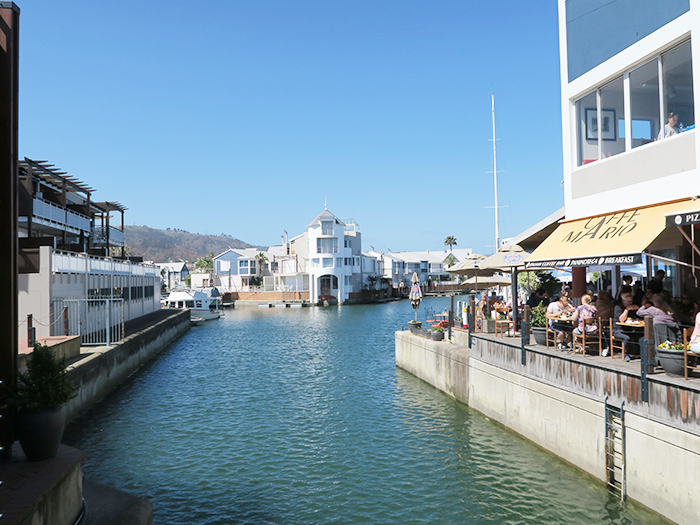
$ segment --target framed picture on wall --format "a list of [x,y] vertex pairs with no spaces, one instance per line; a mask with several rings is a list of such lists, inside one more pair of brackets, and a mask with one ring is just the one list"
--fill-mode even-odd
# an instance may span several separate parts
[[598,126],[597,112],[596,108],[585,108],[586,126],[586,140],[597,140],[599,127],[602,129],[602,140],[607,140],[612,141],[617,140],[616,127],[616,117],[614,109],[602,109],[601,114],[602,126]]

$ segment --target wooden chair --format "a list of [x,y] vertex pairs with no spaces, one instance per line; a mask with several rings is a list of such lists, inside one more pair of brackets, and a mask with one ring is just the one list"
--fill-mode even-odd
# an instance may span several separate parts
[[625,348],[626,342],[624,339],[616,338],[613,334],[614,327],[615,321],[613,318],[610,318],[609,323],[609,332],[610,336],[609,343],[610,357],[614,359],[614,351],[618,349],[621,353],[621,357],[624,362],[625,356]]
[[[688,379],[688,371],[696,370],[700,371],[700,356],[689,350],[690,345],[689,342],[689,338],[694,328],[683,328],[684,366],[685,379]],[[695,365],[688,364],[690,360],[694,360]]]
[[508,312],[506,319],[499,319],[495,321],[496,331],[496,336],[498,336],[499,332],[501,337],[505,337],[504,330],[504,326],[509,335],[512,327],[514,333],[515,329],[514,323],[512,319],[512,315]]
[[[580,340],[582,352],[584,355],[588,344],[597,344],[598,346],[599,356],[602,355],[602,341],[600,321],[596,318],[590,318],[588,319],[583,319],[583,334],[577,334],[575,330],[573,333],[573,352],[576,353],[577,349],[577,344]],[[592,325],[597,326],[597,333],[587,333],[586,327]]]
[[556,349],[558,342],[557,336],[558,336],[557,332],[551,328],[549,324],[549,320],[548,318],[546,328],[546,348],[549,349],[551,343],[553,348]]

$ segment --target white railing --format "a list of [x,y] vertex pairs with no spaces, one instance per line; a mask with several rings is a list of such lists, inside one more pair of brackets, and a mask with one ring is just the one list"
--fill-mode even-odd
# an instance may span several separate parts
[[90,220],[88,217],[37,197],[33,198],[33,216],[65,227],[70,227],[77,230],[90,231]]
[[120,261],[109,258],[90,256],[83,253],[76,253],[57,251],[53,251],[52,256],[52,272],[59,273],[115,274],[126,275],[149,276],[160,276],[159,270],[156,266],[128,261]]
[[[124,246],[124,235],[122,231],[116,228],[109,226],[109,241],[110,245]],[[107,242],[107,231],[105,227],[95,227],[92,231],[93,238],[94,242],[99,244],[103,244]]]

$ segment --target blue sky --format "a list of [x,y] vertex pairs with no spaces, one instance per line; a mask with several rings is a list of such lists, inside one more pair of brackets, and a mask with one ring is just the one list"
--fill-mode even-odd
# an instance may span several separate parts
[[119,2],[20,0],[20,156],[47,160],[97,189],[95,200],[116,200],[128,207],[125,223],[211,234],[226,233],[255,245],[280,244],[283,229],[296,236],[327,205],[339,218],[352,217],[360,224],[364,248],[407,250],[442,249],[445,236],[456,236],[459,247],[490,254],[494,239],[493,193],[491,134],[491,91],[495,92],[499,179],[500,229],[503,238],[517,234],[563,205],[557,2],[412,0],[123,1]]

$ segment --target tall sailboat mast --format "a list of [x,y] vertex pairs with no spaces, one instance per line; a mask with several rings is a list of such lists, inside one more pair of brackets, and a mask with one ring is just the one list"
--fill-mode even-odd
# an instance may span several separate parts
[[494,197],[495,203],[494,207],[495,219],[495,239],[496,245],[495,249],[497,252],[500,247],[499,220],[498,190],[497,173],[498,173],[497,166],[496,145],[495,122],[495,106],[494,95],[492,92],[492,125],[493,157],[493,165],[494,187]]

